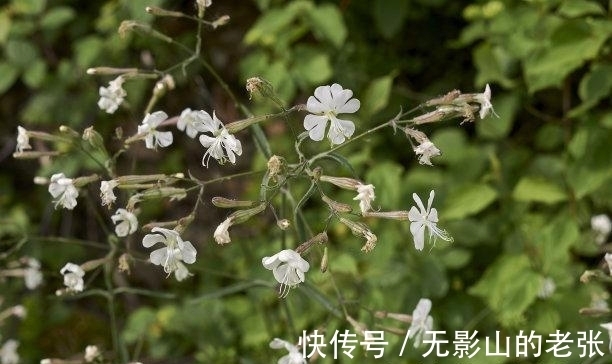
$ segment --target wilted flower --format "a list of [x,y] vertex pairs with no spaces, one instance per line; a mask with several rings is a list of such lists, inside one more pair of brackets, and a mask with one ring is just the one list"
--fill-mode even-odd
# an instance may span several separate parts
[[69,209],[73,209],[77,204],[76,198],[78,197],[78,191],[73,183],[73,179],[68,178],[67,179],[63,173],[59,173],[52,175],[48,189],[53,198],[55,198],[54,203],[56,208],[60,205],[65,208]]
[[26,259],[27,266],[25,270],[24,279],[25,284],[28,289],[34,289],[39,286],[42,281],[42,274],[40,271],[40,262],[36,259],[30,257]]
[[144,134],[146,147],[149,149],[156,149],[157,146],[166,147],[172,144],[173,140],[173,136],[170,131],[164,132],[157,131],[156,127],[161,123],[168,118],[166,113],[162,111],[158,111],[146,115],[141,125],[138,126],[138,134]]
[[289,353],[278,360],[276,364],[306,364],[307,362],[303,355],[300,351],[298,347],[284,340],[278,338],[274,338],[269,344],[270,348],[277,349],[286,349]]
[[107,181],[101,181],[100,190],[100,195],[102,206],[106,205],[110,207],[116,200],[116,197],[114,193],[114,188],[118,186],[118,182],[115,180],[111,180]]
[[421,298],[412,314],[412,320],[411,325],[409,329],[409,338],[415,338],[414,346],[415,348],[421,345],[423,338],[423,336],[427,334],[427,332],[432,330],[433,326],[433,318],[429,315],[432,305],[432,301],[426,298]]
[[147,234],[143,239],[143,246],[148,248],[159,243],[167,245],[150,253],[150,260],[153,264],[163,266],[165,271],[168,275],[174,272],[176,280],[180,281],[184,279],[188,276],[188,272],[183,263],[191,264],[195,262],[197,253],[192,244],[188,241],[183,241],[178,232],[174,230],[171,230],[155,226],[152,230],[153,234]]
[[436,236],[446,241],[452,242],[453,240],[451,236],[444,230],[437,227],[438,218],[437,209],[431,207],[435,194],[433,190],[431,190],[426,210],[421,200],[417,194],[413,192],[413,198],[419,209],[417,209],[414,205],[409,211],[408,217],[411,222],[410,229],[414,239],[415,247],[418,250],[422,250],[424,246],[424,232],[426,227],[429,231],[429,239],[436,239]]
[[360,184],[357,187],[358,195],[352,200],[358,200],[361,212],[364,213],[371,210],[371,202],[375,200],[375,195],[374,191],[375,187],[371,184],[366,185]]
[[605,214],[599,214],[601,215],[596,215],[591,218],[591,228],[595,234],[595,241],[599,244],[603,244],[606,240],[607,237],[612,230],[612,222],[609,217]]
[[425,141],[418,145],[414,150],[418,157],[420,155],[419,159],[419,163],[422,164],[432,165],[430,158],[437,156],[441,154],[440,150],[429,140],[425,140]]
[[5,342],[0,349],[0,363],[5,364],[19,364],[20,358],[17,352],[17,349],[19,345],[19,342],[13,339],[10,339]]
[[84,283],[83,278],[85,274],[84,270],[80,266],[73,263],[68,263],[59,271],[64,277],[64,284],[69,291],[78,292],[83,291],[84,287]]
[[99,108],[105,111],[110,114],[114,113],[123,101],[126,95],[126,91],[122,87],[124,79],[121,75],[115,79],[109,82],[109,86],[105,88],[100,86],[99,91],[100,98],[98,104]]
[[479,115],[481,119],[483,119],[492,112],[495,116],[499,117],[495,112],[492,105],[491,101],[491,90],[489,84],[486,85],[484,92],[480,94],[476,94],[475,100],[480,103],[480,108]]
[[16,152],[19,153],[23,152],[23,150],[27,149],[31,149],[31,145],[29,143],[29,137],[27,133],[27,130],[21,126],[18,126],[18,132],[17,139]]
[[355,127],[352,121],[339,119],[337,118],[338,114],[347,113],[354,113],[360,109],[360,101],[357,99],[351,99],[353,92],[349,89],[343,89],[341,85],[337,84],[320,86],[315,89],[314,96],[310,96],[307,102],[307,111],[311,113],[304,118],[304,128],[309,131],[310,138],[315,141],[323,140],[328,120],[332,123],[331,124],[328,134],[331,144],[341,144],[354,133]]
[[188,108],[183,110],[178,120],[177,124],[177,128],[182,131],[185,131],[187,135],[191,138],[195,138],[198,132],[205,132],[206,130],[204,123],[205,120],[211,119],[210,115],[206,112],[201,110],[198,111]]
[[204,155],[202,162],[204,166],[208,166],[208,161],[211,156],[216,159],[220,164],[224,164],[228,159],[231,163],[235,163],[236,159],[235,155],[242,155],[242,148],[241,143],[234,135],[230,134],[213,111],[213,117],[204,118],[204,132],[210,132],[213,136],[206,135],[204,134],[199,136],[200,143],[206,148],[208,148]]
[[123,208],[119,208],[114,215],[111,216],[112,222],[116,224],[115,229],[116,235],[120,237],[124,237],[135,232],[138,226],[138,222],[136,216],[132,213]]
[[231,238],[230,238],[228,229],[233,223],[233,219],[230,217],[223,221],[215,230],[214,234],[214,238],[217,243],[221,245],[226,244],[231,242]]
[[309,270],[309,263],[300,256],[300,254],[290,249],[286,249],[270,257],[265,257],[262,259],[262,263],[265,268],[272,271],[275,278],[281,285],[279,295],[284,298],[288,293],[290,288],[292,288],[305,280],[305,274],[303,274]]

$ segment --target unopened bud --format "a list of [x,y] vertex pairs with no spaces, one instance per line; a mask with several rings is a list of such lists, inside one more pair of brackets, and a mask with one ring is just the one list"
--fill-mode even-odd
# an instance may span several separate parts
[[33,180],[34,184],[41,185],[45,185],[49,184],[49,179],[45,177],[41,176],[35,176]]
[[97,149],[102,149],[104,148],[104,144],[102,136],[96,131],[94,129],[92,125],[84,130],[82,137],[82,139],[88,142],[93,147]]
[[67,134],[73,137],[77,137],[77,138],[81,136],[80,134],[71,128],[65,125],[61,125],[58,130],[62,133]]
[[166,10],[156,6],[147,6],[145,9],[146,12],[153,15],[160,16],[179,17],[183,17],[184,15],[183,13],[179,12]]
[[230,21],[230,17],[228,15],[224,15],[220,17],[213,21],[212,26],[215,29],[220,26],[226,25]]
[[323,194],[322,200],[327,203],[331,210],[341,213],[349,213],[352,211],[352,207],[350,205],[339,202],[331,199],[327,196]]
[[411,323],[412,321],[412,316],[407,314],[401,313],[391,313],[384,311],[376,311],[374,314],[375,317],[380,319],[385,318],[389,318],[402,322],[407,323]]
[[217,207],[222,208],[239,208],[250,207],[254,205],[256,203],[253,201],[243,201],[230,199],[222,197],[213,197],[212,200],[212,204]]
[[245,210],[240,210],[230,214],[228,218],[233,220],[232,221],[236,224],[242,223],[246,221],[252,217],[264,211],[267,205],[265,202],[260,203],[260,204],[253,208]]
[[328,265],[328,250],[327,246],[325,246],[323,256],[320,265],[320,270],[323,274],[324,273],[327,271]]
[[290,227],[290,221],[287,219],[277,220],[277,225],[280,229],[284,231],[285,230]]
[[370,217],[390,219],[395,220],[404,221],[409,220],[409,212],[407,211],[393,211],[385,212],[367,211],[362,214],[363,217]]
[[86,72],[87,74],[92,75],[119,75],[124,74],[137,73],[139,69],[135,68],[123,68],[103,67],[97,67],[93,68],[88,68]]
[[353,178],[339,177],[335,177],[331,176],[321,175],[319,179],[321,181],[330,183],[344,189],[356,191],[358,187],[363,183]]

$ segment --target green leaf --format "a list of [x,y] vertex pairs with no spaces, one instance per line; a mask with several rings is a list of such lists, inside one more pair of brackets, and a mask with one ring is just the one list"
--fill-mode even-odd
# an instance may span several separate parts
[[315,7],[309,8],[307,14],[308,18],[307,18],[311,25],[311,29],[317,38],[330,41],[336,48],[340,48],[343,44],[348,34],[342,15],[336,6],[332,4],[326,4]]
[[17,79],[19,75],[19,71],[16,67],[9,63],[0,61],[0,94],[2,94],[10,88]]
[[150,308],[144,307],[146,308],[140,308],[133,312],[129,317],[122,334],[123,338],[127,343],[131,343],[136,342],[140,338],[146,335],[149,331],[150,327],[156,320],[156,315],[154,311]]
[[523,255],[504,255],[487,268],[483,276],[477,284],[469,289],[469,293],[483,298],[492,310],[497,314],[502,325],[506,327],[516,327],[523,323],[523,315],[528,308],[535,300],[540,287],[540,276],[531,270],[531,264],[528,258]]
[[315,85],[320,85],[326,82],[332,76],[333,72],[329,59],[329,56],[324,52],[312,47],[304,46],[297,46],[294,50],[293,56],[294,62],[292,69],[292,73],[293,75],[303,87],[309,87]]
[[582,0],[571,0],[563,2],[557,10],[558,14],[568,17],[576,18],[578,17],[582,17],[586,15],[604,15],[605,11],[600,4],[594,1]]
[[3,10],[4,11],[0,11],[0,45],[4,44],[8,38],[9,33],[11,28],[11,19],[7,11]]
[[536,177],[526,176],[521,179],[516,186],[513,192],[513,198],[519,201],[538,202],[553,204],[567,199],[567,195],[563,189],[549,181],[541,178]]
[[271,45],[275,43],[278,35],[282,30],[290,26],[300,12],[312,8],[312,4],[305,1],[294,1],[291,5],[284,8],[271,9],[265,12],[256,22],[247,33],[244,38],[244,42],[248,45],[252,45],[257,43],[265,45]]
[[50,30],[55,29],[60,27],[71,20],[76,16],[75,12],[72,8],[64,6],[59,6],[53,8],[47,12],[42,19],[40,23],[41,27],[46,30]]
[[494,108],[499,117],[490,116],[483,120],[478,120],[476,123],[476,130],[481,137],[491,139],[499,139],[507,137],[511,129],[516,117],[516,114],[520,107],[520,97],[518,93],[513,93],[509,94],[504,94],[500,96],[493,96],[493,100]]
[[391,162],[383,162],[377,164],[367,172],[365,183],[374,185],[376,189],[376,202],[387,209],[399,208],[399,206],[405,204],[400,200],[401,192],[401,177],[403,172],[403,168],[401,165]]
[[515,82],[506,75],[509,71],[507,66],[505,65],[509,63],[508,55],[503,52],[501,48],[493,48],[490,44],[486,42],[474,48],[473,57],[475,65],[478,71],[476,78],[476,84],[481,85],[491,82],[497,82],[506,87],[514,87]]
[[47,67],[45,62],[39,59],[38,59],[28,67],[23,74],[22,78],[26,85],[27,85],[31,88],[37,88],[41,85],[44,80],[46,75]]
[[38,50],[29,42],[22,40],[14,39],[16,40],[9,40],[6,44],[5,53],[6,51],[6,57],[9,62],[17,66],[22,69],[26,68],[38,58]]
[[472,254],[471,250],[453,247],[444,251],[440,258],[442,262],[447,268],[452,269],[459,269],[464,267],[472,260]]
[[33,15],[41,13],[44,9],[46,4],[46,0],[12,0],[11,9],[16,13],[26,14]]
[[82,68],[86,68],[94,65],[94,62],[99,56],[102,51],[103,45],[103,41],[99,37],[95,36],[89,36],[80,39],[74,46],[75,57],[77,65]]
[[387,106],[389,101],[394,78],[396,74],[394,73],[372,80],[368,86],[362,100],[361,112],[364,116],[362,117],[367,120],[373,115]]
[[373,6],[373,16],[376,27],[380,34],[387,39],[392,38],[401,28],[407,13],[408,3],[404,0],[375,0]]
[[484,209],[497,199],[498,194],[496,190],[485,184],[470,184],[458,189],[453,190],[445,201],[445,205],[441,212],[441,214],[445,220],[456,219],[461,219],[476,214]]

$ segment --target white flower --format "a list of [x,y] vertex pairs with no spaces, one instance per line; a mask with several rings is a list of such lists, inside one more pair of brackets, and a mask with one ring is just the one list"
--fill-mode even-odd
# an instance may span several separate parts
[[17,317],[22,319],[26,317],[27,316],[27,312],[26,308],[22,305],[17,305],[13,307],[12,308],[12,314]]
[[100,109],[105,111],[110,114],[114,113],[123,101],[126,95],[126,91],[122,87],[124,80],[122,76],[120,76],[115,79],[109,82],[109,86],[107,88],[103,87],[99,87],[99,92],[100,98],[98,102],[98,105]]
[[553,279],[549,277],[545,277],[541,282],[541,285],[537,295],[539,298],[544,299],[549,298],[554,293],[556,289],[556,285]]
[[156,149],[157,146],[166,147],[172,144],[173,140],[173,136],[170,131],[164,132],[157,131],[156,127],[161,123],[168,118],[167,114],[162,111],[158,111],[146,115],[141,125],[138,126],[138,134],[145,134],[145,144],[148,149]]
[[181,113],[177,123],[177,128],[182,131],[185,131],[187,135],[191,138],[195,138],[198,132],[205,132],[206,128],[204,124],[205,120],[211,119],[210,115],[206,112],[201,110],[199,111],[192,111],[189,107]]
[[78,192],[76,188],[73,183],[73,180],[65,177],[64,173],[59,173],[52,175],[48,189],[53,198],[55,198],[54,203],[56,208],[60,205],[65,208],[69,209],[73,209],[77,204],[76,198],[78,197]]
[[27,258],[27,268],[25,269],[24,280],[25,284],[28,289],[34,289],[40,285],[42,281],[42,274],[40,271],[40,263],[37,259],[33,258]]
[[196,3],[201,7],[208,7],[212,5],[212,0],[196,0]]
[[328,120],[332,123],[331,124],[328,134],[331,144],[341,144],[354,133],[355,127],[352,121],[337,118],[338,114],[347,113],[354,113],[360,109],[360,101],[357,99],[351,99],[353,92],[349,89],[344,89],[337,83],[332,85],[320,86],[315,89],[314,96],[310,96],[307,101],[306,110],[312,114],[307,115],[304,120],[304,128],[309,131],[310,138],[315,141],[323,140]]
[[212,137],[204,134],[199,137],[200,142],[207,150],[203,157],[202,164],[207,167],[208,161],[211,156],[216,159],[220,164],[224,164],[228,159],[231,163],[235,163],[236,159],[235,155],[242,155],[242,148],[241,143],[234,135],[230,134],[213,111],[213,117],[204,119],[204,126],[205,132],[209,132],[213,135]]
[[84,358],[85,362],[94,362],[94,360],[100,356],[100,352],[97,346],[95,345],[88,345],[85,350],[85,353]]
[[482,120],[491,113],[497,117],[499,117],[495,112],[492,105],[491,101],[491,90],[489,84],[486,84],[485,91],[480,94],[476,94],[475,99],[480,104],[480,108],[479,115]]
[[421,200],[417,194],[413,192],[413,198],[419,208],[418,210],[414,205],[409,211],[408,217],[411,222],[410,229],[414,239],[415,247],[418,250],[422,250],[424,246],[424,232],[426,227],[429,231],[429,239],[435,238],[436,236],[446,241],[452,242],[453,240],[447,232],[437,227],[438,217],[436,208],[431,208],[431,207],[435,194],[433,190],[431,190],[426,210]]
[[423,338],[423,336],[427,334],[427,332],[432,330],[433,326],[433,318],[429,315],[432,305],[432,301],[426,298],[421,298],[412,314],[412,320],[411,325],[409,329],[409,338],[415,338],[414,346],[415,348],[421,345]]
[[18,354],[17,349],[19,345],[19,342],[13,339],[11,339],[6,341],[0,349],[0,364],[18,364],[20,359]]
[[361,212],[364,213],[371,210],[371,202],[375,200],[375,195],[374,191],[375,187],[371,184],[366,185],[360,184],[357,187],[358,195],[352,200],[360,200],[359,204]]
[[422,164],[432,165],[430,158],[441,155],[440,151],[430,140],[425,140],[414,149],[415,153],[420,156],[419,159],[419,163]]
[[100,195],[102,206],[106,205],[110,207],[116,200],[116,197],[114,193],[114,188],[118,186],[118,182],[115,180],[111,180],[107,181],[101,181],[100,190]]
[[147,234],[143,239],[143,246],[148,248],[159,243],[167,245],[150,253],[150,261],[154,264],[164,266],[164,271],[168,274],[175,273],[175,278],[180,281],[186,278],[189,274],[187,269],[183,263],[191,264],[195,262],[197,253],[192,244],[188,241],[183,241],[177,231],[158,227],[154,227],[151,231],[155,234]]
[[85,274],[84,270],[80,266],[73,263],[68,263],[59,271],[64,277],[64,284],[69,291],[79,292],[83,291],[84,287],[84,283],[83,278]]
[[612,322],[610,322],[608,323],[600,324],[600,326],[607,330],[610,338],[609,349],[609,350],[612,354]]
[[276,364],[306,364],[307,362],[303,355],[300,351],[298,347],[284,340],[278,338],[274,338],[269,344],[270,348],[277,349],[286,349],[289,353],[278,360]]
[[138,226],[138,222],[136,216],[132,213],[123,208],[119,208],[114,215],[111,216],[112,222],[116,224],[115,229],[116,235],[120,237],[124,237],[135,232]]
[[286,249],[270,257],[265,257],[262,259],[262,263],[265,268],[272,271],[275,278],[281,285],[279,295],[284,298],[288,293],[290,288],[292,288],[305,280],[305,274],[303,274],[309,270],[309,263],[300,256],[300,254],[290,249]]
[[222,222],[215,230],[214,234],[214,238],[217,243],[223,245],[231,242],[228,229],[233,224],[233,220],[232,218],[228,218]]
[[604,257],[604,259],[608,267],[610,275],[612,276],[612,253],[606,253]]
[[17,139],[16,152],[19,153],[23,152],[24,149],[31,149],[31,145],[29,143],[29,137],[27,133],[27,130],[21,126],[18,126],[18,132]]
[[599,214],[601,215],[596,215],[591,218],[591,229],[595,232],[596,236],[595,239],[598,244],[603,244],[606,240],[607,237],[612,230],[612,222],[608,216],[604,214]]

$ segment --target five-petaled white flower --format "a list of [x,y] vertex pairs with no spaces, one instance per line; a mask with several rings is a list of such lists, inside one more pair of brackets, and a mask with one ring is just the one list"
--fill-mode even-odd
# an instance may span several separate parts
[[612,222],[609,217],[605,214],[599,214],[601,215],[596,215],[591,218],[591,228],[595,234],[595,239],[596,243],[601,244],[605,242],[607,237],[612,230]]
[[119,208],[114,215],[110,216],[114,224],[116,224],[115,229],[116,235],[120,237],[124,237],[135,232],[138,226],[138,222],[136,216],[132,213],[123,208]]
[[314,96],[310,96],[307,101],[306,110],[312,114],[307,115],[304,120],[304,128],[309,131],[310,138],[315,141],[319,141],[323,139],[325,132],[328,119],[331,123],[328,134],[331,144],[340,144],[353,135],[355,127],[352,121],[339,119],[337,114],[348,113],[354,113],[360,109],[360,102],[357,98],[351,99],[353,92],[349,89],[343,89],[341,85],[337,84],[320,86],[315,89]]
[[169,275],[174,272],[176,280],[180,281],[186,278],[189,274],[187,269],[183,263],[191,264],[195,262],[197,253],[191,242],[182,240],[182,239],[177,231],[154,226],[152,230],[153,234],[147,234],[143,239],[143,246],[148,248],[159,243],[165,244],[165,247],[157,249],[150,253],[150,260],[153,264],[163,266],[165,272]]
[[204,132],[207,130],[204,124],[206,119],[207,120],[211,119],[211,116],[207,112],[200,110],[199,111],[188,109],[183,110],[178,120],[177,124],[177,128],[182,131],[185,131],[187,135],[191,138],[195,138],[198,132]]
[[431,190],[426,210],[421,200],[417,194],[413,192],[413,198],[419,209],[414,206],[410,208],[408,216],[411,222],[410,229],[414,239],[415,247],[418,250],[422,250],[424,246],[424,232],[426,227],[429,231],[429,239],[436,239],[436,236],[446,241],[452,242],[453,240],[451,236],[444,230],[437,227],[438,217],[436,208],[431,208],[435,194],[433,190]]
[[64,281],[64,285],[67,287],[68,291],[79,292],[83,291],[84,287],[84,282],[83,278],[85,274],[84,270],[80,266],[73,263],[68,263],[59,271],[63,276]]
[[67,179],[63,173],[59,173],[52,175],[48,189],[49,192],[55,200],[54,201],[56,209],[60,205],[65,208],[69,209],[73,209],[77,204],[76,198],[78,197],[78,191],[74,185],[72,179],[68,178]]
[[226,244],[231,242],[231,238],[230,238],[228,229],[233,223],[233,219],[230,217],[223,221],[215,230],[214,234],[214,238],[217,243],[221,245]]
[[305,280],[305,274],[303,274],[309,270],[309,263],[300,256],[300,254],[290,249],[286,249],[270,257],[265,257],[262,259],[262,263],[265,268],[272,271],[275,278],[281,285],[280,288],[279,293],[281,297],[286,297],[289,291],[289,289],[294,287]]
[[414,345],[415,348],[420,346],[422,342],[425,335],[427,335],[427,332],[432,330],[433,326],[433,318],[429,315],[432,305],[432,301],[426,298],[421,298],[418,303],[412,314],[412,320],[411,325],[409,329],[409,338],[415,338]]
[[610,338],[609,346],[609,350],[611,354],[612,352],[612,322],[607,322],[609,323],[600,324],[600,326],[607,330]]
[[40,270],[40,262],[34,258],[28,257],[26,260],[27,267],[25,269],[24,278],[25,286],[30,290],[34,289],[40,285],[42,281],[42,274]]
[[21,126],[18,126],[18,131],[16,148],[16,152],[19,153],[23,152],[23,150],[27,149],[31,149],[31,145],[29,143],[29,135],[27,134],[27,130]]
[[168,118],[167,114],[162,111],[158,111],[146,115],[141,125],[138,126],[138,134],[144,134],[146,147],[149,149],[156,149],[157,146],[166,147],[172,144],[173,140],[172,132],[169,131],[165,132],[156,131],[156,127],[161,123]]
[[418,157],[420,154],[419,161],[420,164],[426,164],[432,166],[430,158],[441,155],[440,150],[430,141],[426,139],[414,149],[414,150]]
[[111,180],[107,181],[101,181],[100,190],[100,194],[101,202],[102,206],[110,206],[116,201],[116,197],[114,193],[114,188],[118,186],[118,182],[115,180]]
[[95,345],[88,345],[85,350],[84,359],[84,361],[90,363],[90,362],[94,362],[97,358],[101,356],[101,354],[97,346]]
[[492,105],[491,101],[491,90],[489,84],[486,85],[484,92],[480,94],[476,94],[475,99],[480,105],[479,115],[482,120],[491,113],[497,117],[499,117],[495,112]]
[[358,195],[352,200],[358,200],[361,212],[364,213],[371,210],[371,202],[375,200],[375,195],[374,191],[375,187],[371,184],[366,185],[362,184],[358,184],[357,189]]
[[100,87],[99,92],[100,98],[98,102],[98,105],[100,109],[105,111],[110,114],[114,113],[123,101],[126,95],[126,91],[122,87],[124,79],[121,75],[115,79],[109,82],[109,87]]
[[235,163],[236,159],[236,155],[242,155],[242,149],[241,142],[233,135],[229,133],[222,123],[216,116],[215,112],[213,112],[213,117],[204,118],[204,131],[209,132],[214,136],[205,135],[207,134],[200,135],[199,140],[202,145],[206,148],[208,148],[203,157],[202,162],[203,166],[207,166],[211,156],[217,160],[220,164],[224,164],[228,159],[231,163]]
[[19,342],[13,339],[10,339],[5,342],[0,349],[0,363],[5,364],[19,364],[20,358],[17,352],[17,349],[19,345]]
[[276,364],[306,364],[307,362],[302,353],[298,347],[284,340],[278,338],[274,338],[269,344],[270,348],[277,349],[286,349],[289,353],[278,360]]

